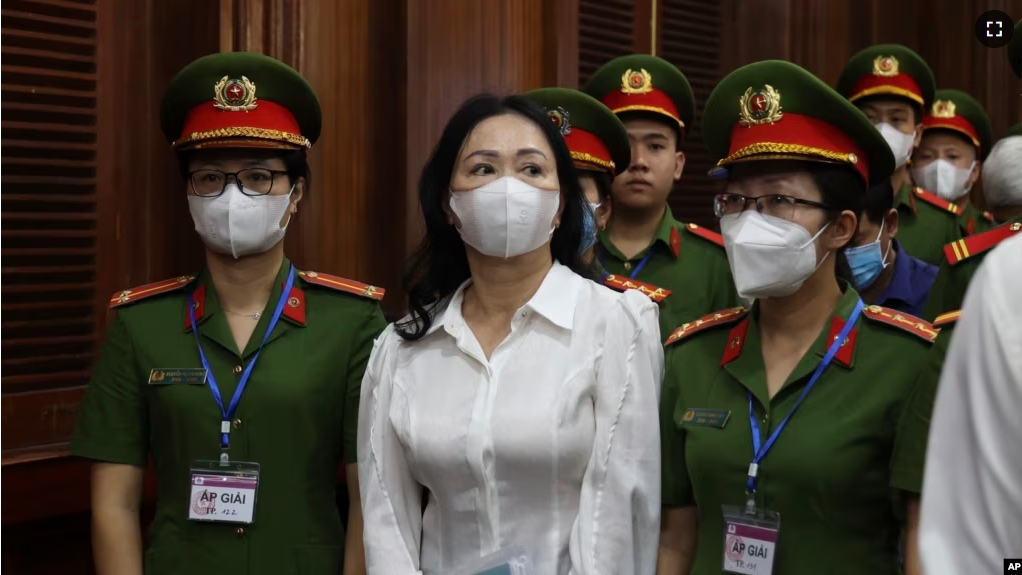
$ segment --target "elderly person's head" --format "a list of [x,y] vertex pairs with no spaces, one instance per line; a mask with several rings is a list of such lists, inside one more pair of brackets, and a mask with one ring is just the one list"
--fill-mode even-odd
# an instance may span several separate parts
[[996,221],[1001,223],[1022,216],[1022,136],[1010,136],[999,141],[992,149],[984,165],[982,176],[983,190],[988,210],[992,212]]

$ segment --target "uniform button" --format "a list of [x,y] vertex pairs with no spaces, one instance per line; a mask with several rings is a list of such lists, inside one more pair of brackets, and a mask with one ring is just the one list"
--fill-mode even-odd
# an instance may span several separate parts
[[631,270],[632,268],[632,263],[630,262],[625,262],[624,264],[624,268],[627,270]]
[[234,368],[234,374],[238,375],[242,373],[243,371],[243,367],[240,365],[239,365]]
[[240,429],[242,423],[240,419],[239,417],[239,419],[235,419],[233,422],[233,428],[236,430]]
[[244,528],[240,527],[236,528],[236,533],[239,538],[245,536],[245,532]]

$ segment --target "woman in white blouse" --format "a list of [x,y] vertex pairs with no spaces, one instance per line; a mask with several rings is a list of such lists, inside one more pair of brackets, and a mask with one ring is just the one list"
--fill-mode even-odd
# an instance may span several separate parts
[[405,284],[413,314],[386,329],[376,343],[363,383],[359,420],[358,459],[365,530],[367,570],[371,574],[455,574],[465,572],[485,558],[516,548],[525,552],[537,574],[652,574],[655,568],[660,513],[658,399],[663,363],[655,304],[638,292],[616,293],[583,277],[579,256],[585,201],[564,139],[542,109],[522,97],[479,96],[466,102],[450,120],[419,181],[420,206],[426,220],[426,236],[410,264]]

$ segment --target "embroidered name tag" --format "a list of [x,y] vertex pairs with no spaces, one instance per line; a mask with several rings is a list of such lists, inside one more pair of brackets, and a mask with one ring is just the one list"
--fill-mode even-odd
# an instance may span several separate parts
[[149,385],[171,385],[176,384],[205,385],[207,377],[207,370],[203,368],[185,368],[181,369],[152,369],[148,381]]
[[700,426],[718,428],[723,428],[730,418],[731,412],[726,410],[718,410],[691,408],[685,411],[682,418],[682,424],[692,426]]

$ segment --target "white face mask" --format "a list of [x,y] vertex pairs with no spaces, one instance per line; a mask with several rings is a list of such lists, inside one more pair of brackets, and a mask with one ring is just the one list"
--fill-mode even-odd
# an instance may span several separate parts
[[280,222],[289,207],[292,189],[287,195],[268,195],[250,196],[243,194],[237,184],[228,184],[224,192],[219,196],[212,198],[189,195],[188,200],[191,214],[195,223],[195,228],[207,247],[218,253],[231,254],[235,259],[245,256],[265,252],[283,239],[287,225],[280,227]]
[[753,209],[741,213],[723,216],[720,220],[721,229],[730,266],[739,296],[747,301],[758,298],[785,297],[797,291],[826,258],[829,253],[817,262],[815,239],[828,227],[829,223],[813,236],[802,226],[780,218],[761,214]]
[[975,161],[966,169],[958,168],[946,160],[938,159],[922,167],[912,169],[912,173],[914,182],[924,189],[931,192],[948,201],[953,201],[957,200],[966,194],[971,186],[967,187],[966,184],[975,166]]
[[560,205],[560,195],[558,191],[549,191],[533,187],[514,177],[505,176],[474,190],[450,193],[449,205],[460,222],[459,232],[463,240],[482,254],[495,257],[510,258],[534,251],[549,241],[553,233],[553,220]]
[[886,123],[880,123],[875,126],[889,146],[896,161],[896,169],[906,164],[912,153],[914,147],[915,133],[909,134],[905,134],[890,124]]

